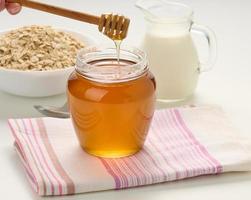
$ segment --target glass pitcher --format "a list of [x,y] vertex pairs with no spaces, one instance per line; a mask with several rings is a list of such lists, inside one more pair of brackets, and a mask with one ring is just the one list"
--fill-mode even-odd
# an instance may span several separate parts
[[[193,18],[193,10],[188,6],[183,4],[165,1],[166,0],[140,0],[136,2],[136,6],[142,10],[145,16],[145,19],[147,23],[147,29],[142,43],[142,47],[146,52],[148,56],[150,69],[156,77],[157,85],[157,97],[159,101],[176,101],[183,100],[192,95],[197,85],[199,73],[207,71],[214,65],[216,58],[216,41],[214,33],[207,27],[194,23]],[[198,56],[197,51],[191,36],[191,32],[204,35],[208,43],[209,53],[207,60],[204,62],[200,62]]]

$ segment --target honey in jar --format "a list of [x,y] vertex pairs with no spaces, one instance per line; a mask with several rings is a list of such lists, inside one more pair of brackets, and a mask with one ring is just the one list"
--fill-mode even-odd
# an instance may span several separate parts
[[120,60],[118,61],[116,55],[116,49],[108,47],[87,47],[78,53],[76,68],[68,80],[68,99],[71,116],[80,144],[85,151],[93,155],[104,157],[121,157],[131,155],[135,153],[141,149],[145,141],[154,112],[155,96],[155,91],[156,87],[154,77],[148,69],[146,57],[142,51],[132,48],[125,48],[120,50]]

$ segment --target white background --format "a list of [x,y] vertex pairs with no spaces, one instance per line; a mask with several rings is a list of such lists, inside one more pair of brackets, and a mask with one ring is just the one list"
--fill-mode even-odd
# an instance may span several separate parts
[[[239,129],[241,134],[251,137],[251,104],[251,27],[251,1],[247,0],[237,1],[239,0],[184,0],[178,2],[183,2],[193,7],[195,14],[194,19],[198,22],[209,26],[215,31],[218,41],[218,59],[215,68],[210,72],[201,75],[196,93],[189,103],[206,104],[212,104],[222,106]],[[151,199],[155,200],[168,199],[251,199],[251,173],[232,173],[226,175],[203,177],[182,181],[119,191],[111,191],[85,194],[65,197],[61,199],[123,199],[127,200],[140,199]],[[62,105],[66,99],[64,95],[48,98],[32,99],[14,96],[0,92],[0,199],[17,199],[21,200],[36,199],[40,199],[32,191],[25,176],[17,156],[14,151],[12,146],[13,140],[6,125],[6,119],[12,117],[30,117],[41,116],[31,107],[36,104]],[[95,14],[99,14],[110,11],[122,13],[131,18],[131,25],[129,34],[126,43],[132,44],[137,46],[142,38],[144,30],[144,21],[141,13],[134,6],[134,0],[76,0],[72,1],[68,0],[48,0],[43,2],[45,2]],[[18,16],[11,16],[4,12],[0,13],[0,30],[12,28],[26,24],[49,24],[54,26],[66,28],[90,34],[98,40],[103,42],[108,40],[100,34],[95,26],[36,11],[24,9]],[[197,49],[204,49],[199,44]]]

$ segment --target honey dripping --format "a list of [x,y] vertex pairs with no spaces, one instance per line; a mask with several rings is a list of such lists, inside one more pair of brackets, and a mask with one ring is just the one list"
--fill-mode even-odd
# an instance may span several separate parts
[[118,71],[117,76],[118,74],[118,80],[121,76],[121,72],[120,59],[120,47],[123,39],[125,39],[127,35],[130,22],[130,19],[120,15],[114,14],[116,15],[110,14],[103,14],[100,19],[99,24],[99,31],[103,32],[106,35],[111,39],[112,39],[115,45],[117,60],[118,67]]
[[115,48],[116,48],[116,52],[118,67],[118,78],[122,77],[121,76],[121,72],[120,57],[120,49],[122,41],[123,40],[114,40]]

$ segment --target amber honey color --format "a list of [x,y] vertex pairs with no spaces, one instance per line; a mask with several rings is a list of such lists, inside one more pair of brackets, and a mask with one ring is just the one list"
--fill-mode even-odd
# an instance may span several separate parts
[[104,83],[88,79],[84,76],[76,71],[70,76],[68,83],[68,97],[69,105],[74,126],[82,148],[89,153],[97,156],[106,157],[118,157],[130,155],[135,153],[141,149],[144,143],[154,111],[155,93],[155,87],[156,87],[154,78],[148,70],[141,75],[133,80],[111,83]]

